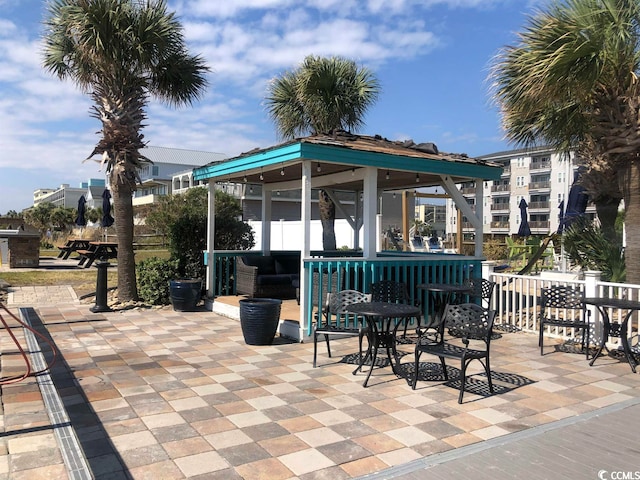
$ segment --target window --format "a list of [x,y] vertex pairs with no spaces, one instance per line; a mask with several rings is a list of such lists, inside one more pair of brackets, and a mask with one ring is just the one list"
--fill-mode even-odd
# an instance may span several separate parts
[[565,176],[566,178],[565,172],[559,172],[558,175],[558,183],[565,183]]
[[519,187],[523,187],[525,184],[525,177],[523,176],[518,176],[516,179],[516,186]]
[[159,174],[159,167],[157,166],[152,166],[152,176],[158,176]]

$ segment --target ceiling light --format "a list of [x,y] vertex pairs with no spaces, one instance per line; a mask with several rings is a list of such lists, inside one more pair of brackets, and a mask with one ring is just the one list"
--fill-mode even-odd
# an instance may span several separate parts
[[387,170],[385,179],[388,180],[390,179],[390,174],[389,170]]
[[281,167],[280,174],[282,176],[284,176],[285,175],[284,168],[285,167]]
[[316,169],[317,172],[321,172],[322,170],[321,164],[318,161]]
[[262,182],[264,179],[263,175],[262,170],[261,170],[259,178]]
[[416,173],[416,180],[415,178],[416,183],[420,182],[420,177],[418,173]]

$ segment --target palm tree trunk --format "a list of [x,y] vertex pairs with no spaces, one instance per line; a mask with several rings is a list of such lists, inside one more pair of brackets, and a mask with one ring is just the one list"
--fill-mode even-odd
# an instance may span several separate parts
[[324,190],[319,190],[319,209],[321,222],[323,229],[323,249],[326,251],[337,250],[335,231],[334,225],[336,216],[335,205],[329,196]]
[[626,279],[627,283],[640,284],[640,243],[638,240],[640,237],[640,160],[632,160],[626,166],[621,168],[619,172],[620,186],[624,196],[625,206],[626,247],[625,253]]
[[136,284],[135,265],[135,261],[133,249],[133,211],[132,198],[133,190],[128,182],[120,182],[116,179],[121,178],[118,174],[112,176],[114,180],[111,185],[114,202],[114,216],[118,246],[118,255],[117,259],[118,267],[117,273],[118,283],[118,300],[122,302],[133,301],[138,301],[138,296]]

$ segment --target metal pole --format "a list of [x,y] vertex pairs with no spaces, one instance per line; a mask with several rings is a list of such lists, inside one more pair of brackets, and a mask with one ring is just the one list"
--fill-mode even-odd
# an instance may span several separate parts
[[97,269],[96,292],[96,302],[94,306],[90,308],[90,311],[94,313],[105,312],[111,311],[111,308],[107,304],[107,269],[110,265],[107,261],[101,260],[95,265]]

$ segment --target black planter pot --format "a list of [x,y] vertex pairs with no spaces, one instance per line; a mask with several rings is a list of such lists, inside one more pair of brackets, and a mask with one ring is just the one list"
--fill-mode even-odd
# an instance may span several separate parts
[[201,298],[202,288],[202,279],[177,279],[169,281],[170,295],[170,299],[173,306],[174,310],[187,312],[196,310],[196,307]]
[[278,299],[262,298],[247,298],[239,301],[241,326],[246,343],[250,345],[268,345],[272,344],[278,326],[282,301]]

